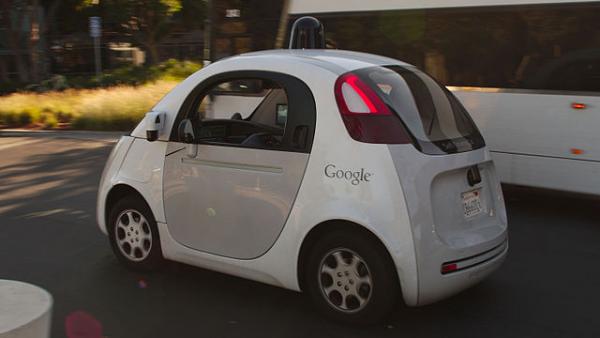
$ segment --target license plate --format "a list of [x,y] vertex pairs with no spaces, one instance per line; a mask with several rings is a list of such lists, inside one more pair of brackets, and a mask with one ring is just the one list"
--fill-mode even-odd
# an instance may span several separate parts
[[481,203],[480,194],[481,196],[481,189],[471,191],[462,193],[463,205],[463,209],[465,218],[470,218],[480,214],[483,210]]

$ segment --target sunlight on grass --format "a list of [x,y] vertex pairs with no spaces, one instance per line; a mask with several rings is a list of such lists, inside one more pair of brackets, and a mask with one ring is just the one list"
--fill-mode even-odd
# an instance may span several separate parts
[[0,124],[7,126],[24,126],[33,124],[42,125],[49,128],[55,127],[60,123],[69,123],[73,129],[114,130],[128,130],[133,128],[141,119],[158,101],[163,96],[176,85],[177,81],[159,81],[154,83],[138,86],[119,86],[102,89],[71,89],[61,92],[37,93],[18,93],[6,96],[0,98]]

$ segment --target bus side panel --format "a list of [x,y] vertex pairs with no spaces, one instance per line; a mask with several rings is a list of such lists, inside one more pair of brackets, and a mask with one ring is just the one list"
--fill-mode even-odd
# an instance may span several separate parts
[[596,162],[561,159],[545,157],[518,155],[492,152],[491,154],[494,161],[499,178],[504,183],[581,193],[600,195],[600,163]]
[[[490,150],[525,155],[543,156],[584,160],[600,161],[600,134],[597,130],[600,126],[600,96],[587,96],[492,92],[468,91],[459,90],[454,92],[468,110],[483,134]],[[570,106],[574,103],[581,103],[585,104],[585,109],[574,109]]]
[[[460,90],[455,89],[454,93],[465,106],[480,129],[497,164],[500,177],[503,182],[554,189],[599,194],[598,169],[600,165],[600,134],[597,129],[600,125],[600,96],[585,96],[503,92],[494,89]],[[572,109],[572,103],[584,103],[585,109]]]

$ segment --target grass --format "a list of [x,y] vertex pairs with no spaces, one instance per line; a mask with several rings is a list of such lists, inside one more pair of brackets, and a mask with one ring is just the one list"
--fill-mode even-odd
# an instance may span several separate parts
[[73,129],[96,130],[130,130],[142,119],[143,115],[153,107],[157,101],[176,85],[178,81],[168,80],[159,81],[138,86],[116,86],[107,88],[91,89],[72,89],[42,93],[17,93],[6,96],[0,97],[0,124],[11,127],[38,126],[49,128],[55,128],[61,125],[67,125]]
[[132,129],[152,107],[163,96],[179,82],[201,68],[200,62],[169,60],[156,65],[147,67],[128,66],[112,70],[95,77],[66,78],[58,75],[39,84],[27,86],[29,91],[0,96],[0,125],[7,127],[26,127],[65,128],[91,130],[114,130],[123,131]]

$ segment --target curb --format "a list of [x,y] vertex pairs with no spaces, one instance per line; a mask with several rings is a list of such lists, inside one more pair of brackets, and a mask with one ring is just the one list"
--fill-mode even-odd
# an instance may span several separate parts
[[45,290],[37,286],[23,282],[0,279],[0,297],[3,301],[3,305],[10,311],[0,313],[0,338],[50,338],[51,316],[53,305],[53,297]]

